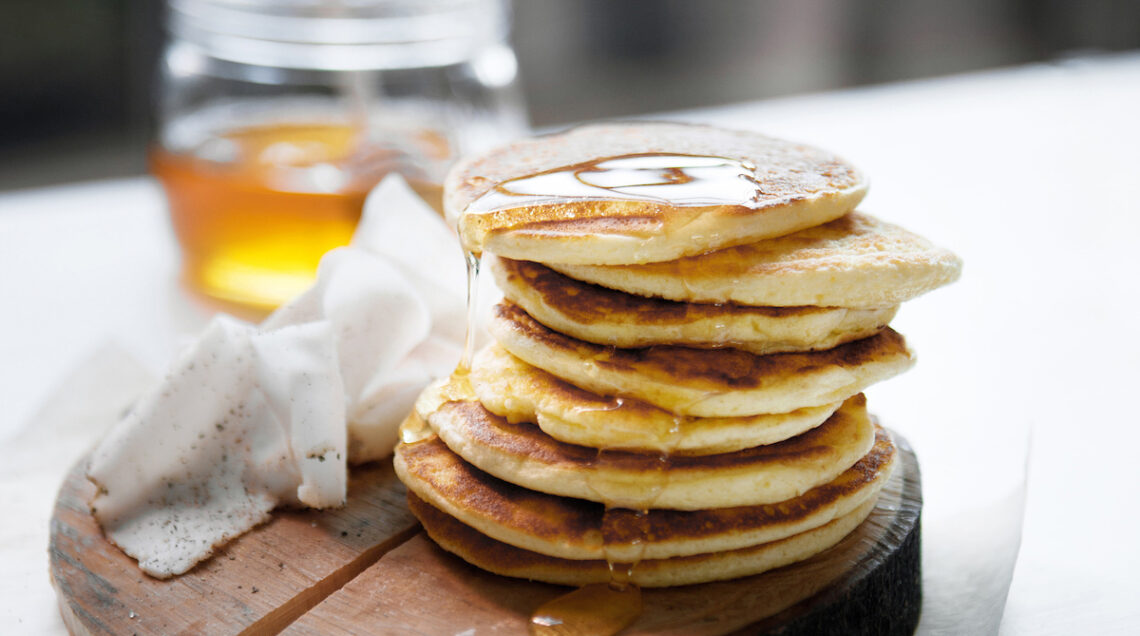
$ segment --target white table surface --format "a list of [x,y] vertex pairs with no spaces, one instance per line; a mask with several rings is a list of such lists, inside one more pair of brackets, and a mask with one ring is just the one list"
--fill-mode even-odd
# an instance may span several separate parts
[[[1021,498],[1027,491],[1021,548],[1001,627],[1002,634],[1140,633],[1140,544],[1137,540],[1140,426],[1131,400],[1140,392],[1140,343],[1135,334],[1140,305],[1140,203],[1140,54],[1131,54],[715,108],[675,115],[814,143],[843,154],[872,176],[872,192],[861,208],[953,248],[967,263],[959,283],[908,303],[894,323],[920,354],[916,369],[869,391],[871,408],[913,441],[923,464],[927,504],[925,531],[928,576],[936,583],[924,632],[969,633],[963,604],[960,623],[939,590],[952,570],[982,580],[987,570],[958,565],[1010,551],[1010,522],[1019,519]],[[96,434],[69,412],[57,389],[70,373],[99,352],[124,351],[158,372],[182,339],[197,332],[213,312],[177,286],[177,257],[160,191],[149,177],[0,194],[0,406],[0,571],[0,634],[62,631],[48,582],[46,548],[51,501],[64,472]],[[1023,492],[1025,432],[1032,428],[1027,487]]]

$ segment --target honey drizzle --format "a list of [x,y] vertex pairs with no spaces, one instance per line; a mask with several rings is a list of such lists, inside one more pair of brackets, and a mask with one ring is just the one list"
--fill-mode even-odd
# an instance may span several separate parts
[[477,399],[470,378],[470,373],[474,350],[477,325],[477,303],[480,275],[481,255],[465,249],[465,258],[467,278],[467,320],[464,346],[461,359],[447,381],[438,385],[430,385],[420,396],[412,413],[401,425],[398,432],[400,441],[405,444],[413,444],[429,439],[436,434],[426,419],[445,403]]
[[[655,413],[649,420],[638,421],[635,427],[619,427],[616,423],[606,432],[610,449],[647,453],[654,452],[664,454],[662,459],[666,460],[680,448],[696,417],[669,413],[669,418],[658,418]],[[638,409],[635,405],[643,402],[634,398],[628,399],[618,396],[596,405],[576,405],[567,412],[569,422],[578,427],[584,428],[596,425],[606,414],[615,413],[627,408]],[[624,418],[619,417],[618,421],[625,425]]]
[[464,253],[467,281],[467,295],[466,299],[467,305],[467,320],[464,346],[462,358],[455,372],[465,374],[470,373],[471,365],[473,360],[478,319],[477,313],[478,309],[478,290],[480,278],[482,254],[466,248]]
[[[600,448],[586,473],[587,484],[597,497],[606,503],[602,519],[603,551],[609,575],[609,582],[587,585],[552,600],[538,608],[531,616],[530,634],[543,635],[616,634],[636,621],[642,610],[641,589],[634,581],[636,568],[643,559],[652,536],[650,522],[651,509],[668,484],[669,457],[682,440],[681,425],[684,418],[674,415],[672,427],[662,439],[664,448],[657,453],[654,470],[650,473],[648,490],[639,497],[631,499],[622,493],[619,485],[608,482],[599,471],[607,462],[607,458],[632,451],[609,448]],[[613,398],[619,406],[622,398]]]
[[399,429],[399,434],[400,442],[407,445],[415,444],[426,440],[436,435],[426,420],[417,412],[413,411],[411,415],[403,422]]
[[530,633],[536,635],[615,635],[637,620],[642,611],[641,589],[634,581],[635,569],[642,560],[651,537],[649,522],[650,509],[667,484],[668,452],[660,452],[647,496],[632,500],[609,489],[613,486],[596,470],[606,463],[607,454],[630,452],[621,450],[603,448],[598,451],[592,466],[586,472],[587,484],[595,494],[606,502],[602,518],[603,554],[606,560],[609,582],[586,585],[543,604],[530,616]]
[[747,205],[756,201],[762,193],[755,173],[756,167],[748,162],[719,156],[663,153],[637,153],[592,160],[508,180],[498,184],[470,204],[464,215],[481,215],[511,208],[539,206],[545,204],[608,199],[642,201],[680,206]]
[[[762,194],[750,164],[720,157],[648,153],[606,158],[502,182],[468,206],[459,222],[466,252],[468,284],[468,324],[463,359],[456,371],[457,380],[467,381],[472,362],[476,321],[475,306],[480,266],[481,235],[462,231],[465,221],[476,215],[486,215],[507,209],[545,205],[557,201],[608,198],[633,199],[691,207],[724,204],[746,205]],[[532,614],[529,631],[533,634],[616,634],[634,622],[642,612],[641,588],[635,583],[635,571],[651,539],[650,510],[668,484],[669,455],[682,443],[684,417],[674,415],[671,427],[659,439],[659,449],[646,492],[632,499],[623,493],[622,485],[608,481],[601,469],[617,454],[636,452],[617,448],[600,448],[585,473],[588,487],[605,506],[602,519],[603,551],[609,575],[609,582],[587,585],[545,603]],[[623,397],[616,396],[600,411],[621,408]]]
[[[469,247],[481,248],[488,233],[519,227],[531,222],[567,220],[579,217],[570,202],[611,200],[635,203],[639,206],[659,209],[662,205],[671,208],[667,217],[673,226],[684,227],[711,206],[756,207],[765,194],[751,162],[717,156],[664,153],[637,153],[596,159],[503,181],[485,192],[469,204],[458,223],[460,235]],[[560,230],[547,226],[542,231],[547,234],[558,234]],[[473,177],[468,183],[477,184],[483,177]]]

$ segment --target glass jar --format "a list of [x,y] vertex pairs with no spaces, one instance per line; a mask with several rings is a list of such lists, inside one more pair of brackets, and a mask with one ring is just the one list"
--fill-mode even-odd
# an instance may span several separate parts
[[167,192],[173,228],[182,250],[184,281],[209,297],[267,310],[296,295],[312,282],[319,259],[328,249],[348,243],[369,190],[388,173],[400,173],[428,202],[439,207],[443,175],[456,157],[525,133],[525,115],[516,86],[516,59],[506,40],[510,15],[504,0],[169,0],[168,26],[171,37],[162,61],[158,107],[159,135],[151,154],[151,168]]

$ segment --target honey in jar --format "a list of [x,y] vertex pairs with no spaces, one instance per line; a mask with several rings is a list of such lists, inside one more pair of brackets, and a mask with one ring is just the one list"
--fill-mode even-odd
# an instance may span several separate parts
[[[192,288],[214,298],[260,309],[270,309],[300,293],[313,282],[319,260],[326,251],[348,243],[359,219],[367,192],[389,172],[411,172],[396,152],[362,139],[355,128],[344,124],[275,124],[249,127],[217,135],[200,146],[195,153],[179,154],[159,149],[151,154],[151,169],[166,189],[172,225],[183,252],[183,278]],[[409,182],[427,202],[439,207],[440,186],[409,174]],[[446,157],[448,148],[441,138],[424,131],[418,139],[421,152]]]
[[515,83],[517,62],[508,42],[509,13],[507,0],[360,0],[349,3],[324,0],[256,1],[212,0],[168,0],[166,22],[169,37],[160,61],[155,105],[158,130],[150,167],[166,189],[173,229],[182,249],[184,279],[192,289],[243,308],[271,309],[310,286],[322,254],[350,240],[368,192],[387,174],[399,173],[430,203],[438,203],[443,175],[457,156],[504,141],[525,131],[525,111]]

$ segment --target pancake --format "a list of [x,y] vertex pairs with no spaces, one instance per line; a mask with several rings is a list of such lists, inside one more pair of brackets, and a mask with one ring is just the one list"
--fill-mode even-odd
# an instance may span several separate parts
[[864,214],[854,212],[834,221],[774,239],[752,243],[668,262],[625,266],[551,264],[554,269],[572,278],[637,295],[659,297],[675,301],[702,303],[735,303],[760,306],[890,307],[958,279],[962,262],[951,252],[937,247],[917,235]]
[[394,460],[397,474],[415,495],[485,535],[511,545],[550,556],[573,560],[606,559],[621,563],[733,550],[782,539],[823,525],[846,514],[877,495],[893,467],[896,450],[887,430],[877,427],[875,444],[871,451],[834,480],[807,491],[804,495],[775,504],[693,511],[653,510],[643,513],[617,508],[607,511],[602,504],[534,492],[488,475],[461,459],[435,436],[420,443],[398,445]]
[[698,304],[632,295],[569,278],[539,263],[491,257],[490,266],[498,285],[507,299],[518,305],[539,322],[554,330],[587,342],[629,348],[668,344],[707,348],[730,346],[756,354],[825,349],[850,341],[872,336],[888,324],[897,311],[897,306],[857,309],[841,307],[760,307],[731,304]]
[[[664,559],[651,559],[638,562],[629,574],[631,583],[647,588],[686,585],[738,578],[756,574],[806,559],[838,543],[855,529],[874,509],[876,501],[872,499],[863,503],[851,512],[829,523],[782,540],[730,551]],[[563,585],[577,586],[610,582],[612,575],[607,561],[561,559],[518,548],[486,536],[409,493],[408,500],[409,508],[420,520],[426,532],[437,545],[475,566],[496,574]]]
[[449,448],[472,465],[500,479],[536,491],[634,509],[661,508],[687,510],[767,504],[787,500],[834,479],[864,456],[874,444],[874,427],[868,418],[862,394],[848,400],[823,424],[803,434],[783,442],[730,453],[698,456],[663,455],[598,449],[558,442],[530,423],[512,423],[492,413],[477,401],[448,401],[429,413],[418,413]]
[[735,417],[767,413],[784,413],[846,399],[874,383],[904,371],[914,363],[903,337],[887,327],[877,335],[823,351],[759,356],[735,349],[700,349],[666,346],[643,349],[615,349],[573,339],[548,329],[511,303],[500,303],[493,308],[490,331],[500,345],[515,356],[577,386],[599,394],[630,396],[677,414],[704,417]]
[[449,219],[456,220],[464,246],[475,252],[487,251],[511,258],[544,262],[622,264],[662,261],[782,235],[832,220],[854,208],[866,193],[867,181],[855,168],[830,152],[753,133],[677,123],[617,123],[583,126],[564,133],[519,141],[460,162],[450,172],[444,183],[444,206]]
[[636,449],[692,455],[722,453],[783,441],[821,424],[840,406],[839,402],[778,414],[767,414],[730,418],[703,418],[677,415],[633,398],[604,397],[578,388],[518,359],[493,343],[475,356],[470,376],[475,395],[488,410],[513,422],[534,422],[551,437],[563,442],[598,448]]

